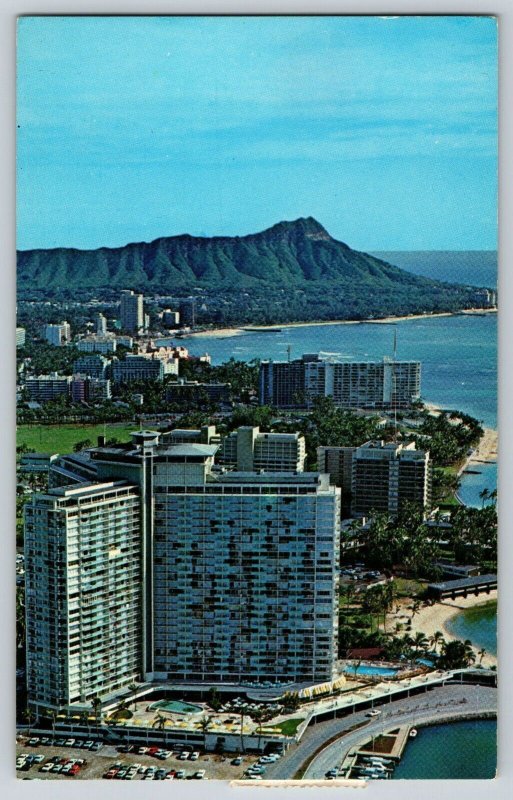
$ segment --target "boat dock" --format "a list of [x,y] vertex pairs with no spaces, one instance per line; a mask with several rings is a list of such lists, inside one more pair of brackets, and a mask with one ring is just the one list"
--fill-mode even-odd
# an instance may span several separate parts
[[372,770],[372,759],[382,760],[383,768],[385,773],[384,777],[389,777],[396,765],[400,761],[409,737],[411,725],[404,725],[374,737],[356,750],[351,750],[342,763],[339,773],[340,777],[350,778],[373,777],[364,775],[364,771]]

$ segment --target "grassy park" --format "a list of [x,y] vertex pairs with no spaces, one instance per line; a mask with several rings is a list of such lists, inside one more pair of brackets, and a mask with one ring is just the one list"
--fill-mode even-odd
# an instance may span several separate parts
[[23,445],[38,452],[53,452],[62,454],[72,452],[76,443],[88,439],[96,445],[98,436],[105,435],[106,439],[115,438],[121,442],[126,442],[130,440],[131,433],[139,427],[131,423],[111,423],[109,424],[85,425],[76,424],[64,425],[20,425],[17,429],[17,446]]

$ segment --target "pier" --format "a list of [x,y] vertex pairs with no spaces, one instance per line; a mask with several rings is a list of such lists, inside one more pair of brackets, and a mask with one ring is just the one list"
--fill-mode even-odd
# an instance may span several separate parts
[[427,588],[428,595],[439,600],[447,598],[456,599],[459,595],[465,598],[470,594],[478,595],[483,592],[489,594],[490,591],[497,589],[497,574],[487,574],[483,575],[442,582],[429,584]]

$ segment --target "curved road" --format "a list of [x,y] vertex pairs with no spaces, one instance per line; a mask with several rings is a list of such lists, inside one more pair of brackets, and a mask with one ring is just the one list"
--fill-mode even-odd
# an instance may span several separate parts
[[[316,724],[310,724],[298,745],[292,745],[283,758],[268,767],[264,780],[281,780],[292,779],[308,758],[326,741],[339,733],[341,738],[319,753],[309,766],[303,779],[322,779],[327,771],[342,762],[349,749],[358,745],[369,736],[382,733],[384,729],[388,729],[401,724],[414,724],[426,720],[436,721],[437,715],[447,717],[456,714],[496,712],[497,706],[497,689],[485,686],[468,685],[449,685],[434,689],[426,693],[399,700],[379,706],[382,712],[379,717],[369,719],[363,711],[336,719]],[[344,731],[359,722],[367,722],[366,727],[357,729],[344,736]]]

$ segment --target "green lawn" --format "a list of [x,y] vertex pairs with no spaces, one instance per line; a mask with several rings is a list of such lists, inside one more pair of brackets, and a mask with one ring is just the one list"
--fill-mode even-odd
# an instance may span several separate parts
[[395,577],[394,582],[398,598],[399,597],[414,597],[424,592],[428,583],[413,579],[408,579]]
[[33,425],[20,425],[17,429],[17,446],[24,444],[39,452],[54,452],[62,454],[72,452],[74,444],[85,439],[90,439],[93,445],[97,445],[97,436],[106,434],[106,438],[116,438],[122,442],[130,441],[130,433],[139,427],[131,423],[109,423],[111,424],[87,425]]
[[291,736],[295,734],[299,725],[303,722],[305,718],[295,718],[291,719],[288,719],[274,725],[266,726],[262,726],[262,730],[263,734],[267,729],[279,729],[283,735],[287,736]]

